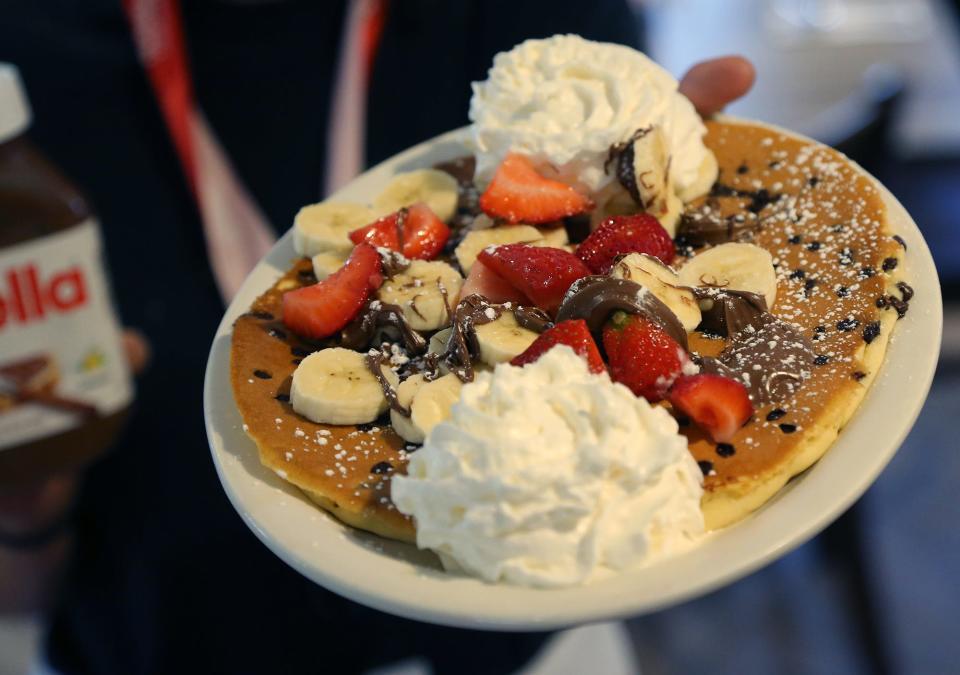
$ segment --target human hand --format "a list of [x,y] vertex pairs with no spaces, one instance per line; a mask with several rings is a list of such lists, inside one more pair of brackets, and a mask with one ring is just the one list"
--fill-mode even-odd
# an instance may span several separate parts
[[740,56],[725,56],[701,62],[692,66],[681,79],[678,90],[687,97],[702,116],[706,117],[721,111],[726,105],[744,96],[752,87],[756,78],[756,71],[751,62]]

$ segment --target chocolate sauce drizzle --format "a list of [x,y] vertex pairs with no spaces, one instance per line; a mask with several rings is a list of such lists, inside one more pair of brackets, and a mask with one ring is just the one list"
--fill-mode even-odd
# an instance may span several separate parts
[[437,358],[437,367],[441,361],[463,382],[471,382],[474,378],[473,359],[479,358],[480,351],[475,327],[493,322],[500,318],[504,311],[512,311],[519,326],[540,333],[553,325],[546,313],[537,308],[515,305],[511,303],[498,304],[489,302],[480,295],[472,294],[461,300],[453,312],[453,320],[449,337],[445,349]]
[[811,342],[798,329],[765,311],[758,319],[733,336],[730,343],[716,358],[706,356],[700,360],[702,372],[716,374],[737,380],[745,385],[756,406],[778,402],[794,396],[808,377],[815,357]]
[[427,342],[420,333],[411,328],[399,306],[383,303],[377,299],[367,303],[358,316],[341,331],[340,346],[357,351],[362,351],[374,345],[377,337],[385,332],[395,334],[409,354],[421,354],[427,350]]
[[664,329],[670,337],[687,349],[687,334],[674,312],[646,288],[630,280],[603,276],[592,275],[579,279],[572,284],[562,301],[556,316],[556,322],[573,319],[585,319],[592,333],[600,331],[610,315],[619,310],[634,314],[642,314]]
[[389,356],[381,351],[371,350],[365,357],[365,364],[368,370],[377,380],[391,409],[406,417],[410,416],[410,410],[399,402],[396,390],[383,373],[381,368],[385,366],[389,367]]

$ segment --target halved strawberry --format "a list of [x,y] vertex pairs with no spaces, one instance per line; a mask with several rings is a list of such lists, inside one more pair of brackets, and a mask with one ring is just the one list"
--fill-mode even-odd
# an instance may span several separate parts
[[668,393],[668,397],[673,407],[688,416],[716,442],[727,442],[750,418],[754,411],[747,391],[743,384],[730,378],[708,373],[703,373],[695,375],[679,377]]
[[383,247],[395,250],[400,250],[400,232],[401,210],[382,217],[370,224],[349,233],[349,238],[354,244],[367,243],[375,247]]
[[642,213],[637,215],[612,216],[608,218],[577,247],[576,254],[595,274],[604,274],[608,272],[618,256],[634,252],[649,254],[661,260],[664,264],[669,265],[675,256],[675,247],[671,237],[655,217],[649,214]]
[[336,333],[357,315],[372,291],[379,287],[382,281],[380,256],[372,246],[365,242],[357,245],[343,267],[325,279],[313,285],[284,293],[282,300],[282,318],[285,325],[296,334],[311,339],[321,339]]
[[612,379],[625,385],[638,396],[642,396],[651,402],[660,401],[681,372],[684,364],[688,358],[683,348],[658,325],[646,317],[619,311],[614,313],[602,330],[602,339],[608,360],[608,369]]
[[589,269],[574,255],[562,249],[532,246],[520,243],[515,243],[484,249],[478,256],[477,260],[488,267],[518,290],[535,305],[551,313],[556,311],[564,295],[574,281],[590,274]]
[[477,259],[473,264],[461,288],[460,298],[464,298],[472,294],[479,294],[492,303],[514,302],[519,303],[528,302],[527,298],[512,285]]
[[537,173],[532,162],[527,157],[514,153],[509,153],[497,169],[489,185],[480,198],[479,203],[484,212],[493,217],[503,219],[511,223],[543,223],[582,213],[592,209],[594,205],[590,199],[564,183],[546,178]]
[[443,248],[450,235],[450,230],[446,224],[436,216],[430,208],[422,201],[407,207],[407,214],[402,226],[402,236],[401,252],[406,258],[429,260],[437,256]]
[[590,371],[596,373],[603,373],[606,369],[596,344],[584,319],[576,319],[561,322],[548,329],[543,333],[522,353],[510,361],[511,365],[522,366],[534,362],[553,347],[559,344],[567,345],[586,360]]

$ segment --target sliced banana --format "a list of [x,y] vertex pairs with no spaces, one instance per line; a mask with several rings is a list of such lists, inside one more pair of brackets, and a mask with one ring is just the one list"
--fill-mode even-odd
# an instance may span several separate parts
[[449,173],[433,169],[422,169],[399,174],[390,181],[374,202],[374,208],[379,211],[389,213],[418,202],[425,202],[440,219],[447,222],[455,215],[459,198],[458,183]]
[[[290,398],[293,409],[313,422],[340,425],[370,423],[387,410],[388,404],[379,382],[367,367],[364,354],[346,348],[327,348],[311,354],[303,359],[293,373]],[[380,367],[390,385],[397,386],[398,376],[387,367]]]
[[312,259],[312,264],[315,275],[318,281],[323,280],[338,270],[344,265],[346,258],[338,254],[327,252],[315,254]]
[[406,270],[387,279],[377,292],[378,299],[385,303],[397,305],[402,309],[405,318],[413,330],[427,331],[439,329],[451,323],[450,305],[456,302],[464,280],[455,269],[446,263],[438,261],[413,260]]
[[302,207],[294,219],[294,248],[299,255],[311,257],[319,253],[332,253],[346,258],[354,246],[348,236],[350,232],[373,222],[376,218],[375,212],[368,207],[360,204],[344,202],[332,202],[328,201]]
[[773,307],[777,292],[777,281],[771,254],[764,249],[750,243],[726,243],[704,251],[690,259],[679,271],[680,283],[687,286],[711,286],[751,292],[764,296],[768,307]]
[[481,251],[489,246],[501,245],[513,243],[535,243],[542,239],[541,232],[532,226],[526,225],[517,225],[515,226],[500,226],[487,229],[470,231],[456,248],[455,253],[457,260],[464,272],[468,273],[474,262]]
[[492,366],[500,363],[507,362],[523,352],[535,341],[538,336],[536,332],[519,326],[512,311],[504,311],[498,319],[487,324],[477,325],[475,329],[479,348],[481,361]]
[[397,391],[399,403],[410,410],[410,417],[405,416],[391,409],[391,422],[396,432],[405,440],[411,443],[422,443],[435,425],[449,418],[452,405],[459,399],[462,383],[456,375],[448,374],[427,383],[421,374],[410,377],[400,385]]
[[645,287],[673,311],[687,332],[693,331],[701,321],[701,313],[698,302],[692,292],[682,287],[678,274],[655,257],[639,253],[631,253],[617,262],[609,272],[613,277],[631,280]]
[[719,172],[719,167],[715,156],[712,151],[708,150],[699,167],[696,179],[684,188],[676,190],[678,196],[683,203],[688,203],[708,193],[717,179]]
[[658,219],[672,237],[675,233],[677,223],[682,212],[683,204],[674,191],[672,177],[669,170],[670,160],[669,147],[661,128],[655,125],[646,133],[635,139],[633,143],[633,166],[638,195],[644,210]]
[[536,245],[558,248],[562,248],[569,243],[568,233],[565,227],[561,226],[553,228],[538,228],[541,237],[540,241],[533,243]]

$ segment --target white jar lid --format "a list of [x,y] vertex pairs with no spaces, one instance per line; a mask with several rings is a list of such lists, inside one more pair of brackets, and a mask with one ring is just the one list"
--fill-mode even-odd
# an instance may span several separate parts
[[31,113],[28,101],[17,68],[10,63],[0,63],[0,144],[20,134],[29,127],[31,120]]

